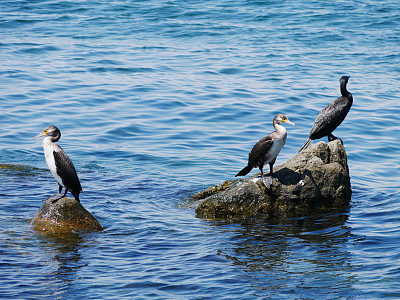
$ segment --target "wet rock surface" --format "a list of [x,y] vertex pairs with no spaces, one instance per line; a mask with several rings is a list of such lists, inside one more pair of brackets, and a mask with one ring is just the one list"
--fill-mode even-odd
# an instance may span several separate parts
[[226,218],[243,217],[260,214],[285,214],[298,215],[313,209],[344,208],[349,204],[351,197],[351,186],[346,151],[338,139],[328,144],[322,141],[316,143],[279,166],[274,168],[274,172],[279,176],[280,180],[268,177],[267,181],[272,181],[271,186],[268,190],[258,174],[246,179],[231,180],[223,182],[220,186],[215,186],[193,195],[193,202],[189,205],[194,208],[198,217],[205,218]]
[[35,215],[32,221],[33,228],[36,230],[57,235],[60,235],[72,233],[76,233],[82,231],[101,231],[103,228],[94,216],[89,212],[77,201],[69,197],[64,197],[60,199],[55,203],[52,203],[52,196],[44,201],[41,207]]

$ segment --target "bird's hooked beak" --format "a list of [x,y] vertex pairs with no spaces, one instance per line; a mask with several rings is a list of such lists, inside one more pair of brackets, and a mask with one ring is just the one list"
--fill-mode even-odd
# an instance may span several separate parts
[[33,137],[33,140],[37,139],[43,136],[48,136],[50,133],[46,130],[43,131],[39,134],[37,136]]
[[290,120],[286,119],[287,120],[282,120],[283,123],[287,123],[292,125],[295,126],[295,123],[291,122]]

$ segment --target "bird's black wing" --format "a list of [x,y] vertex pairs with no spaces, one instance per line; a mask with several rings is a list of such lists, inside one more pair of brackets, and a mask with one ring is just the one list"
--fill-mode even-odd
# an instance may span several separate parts
[[82,188],[74,166],[72,162],[65,152],[58,145],[53,152],[55,160],[55,163],[58,175],[61,177],[64,184],[70,191],[78,191],[78,195]]
[[318,115],[310,132],[310,139],[319,139],[333,132],[343,121],[347,115],[350,109],[352,102],[352,98],[350,99],[351,95],[348,97],[340,97],[335,100],[325,107]]
[[262,164],[263,164],[264,160],[264,158],[268,153],[269,152],[272,145],[273,144],[272,137],[268,136],[266,136],[258,141],[253,147],[250,153],[249,154],[249,162],[248,164],[252,166],[257,167]]

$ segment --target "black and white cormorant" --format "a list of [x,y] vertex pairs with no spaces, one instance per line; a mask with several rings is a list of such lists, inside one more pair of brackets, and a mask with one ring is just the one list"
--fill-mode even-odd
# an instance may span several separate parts
[[[46,162],[54,178],[58,181],[59,187],[58,193],[52,197],[52,203],[56,202],[63,197],[64,197],[69,190],[74,197],[80,203],[79,195],[82,190],[81,185],[74,166],[70,159],[60,146],[56,142],[61,138],[61,132],[56,126],[49,126],[32,139],[35,139],[46,136],[43,140],[43,146]],[[61,194],[62,188],[66,188],[63,194]]]
[[353,98],[351,93],[347,89],[347,84],[350,76],[342,76],[340,79],[340,90],[342,95],[328,105],[320,112],[316,118],[313,126],[310,132],[308,140],[304,144],[298,151],[299,153],[306,148],[311,144],[313,140],[320,139],[326,136],[328,137],[328,141],[332,141],[338,139],[332,133],[343,121],[347,115],[351,107],[353,102]]
[[273,125],[276,131],[273,132],[259,140],[253,147],[249,155],[248,162],[247,166],[242,169],[236,176],[244,176],[248,174],[252,169],[258,167],[261,172],[261,176],[264,180],[263,171],[263,167],[268,163],[270,167],[270,175],[274,177],[276,176],[273,172],[273,166],[278,155],[285,143],[287,135],[286,129],[279,123],[288,123],[294,126],[296,125],[288,119],[285,115],[281,114],[277,114],[273,120]]

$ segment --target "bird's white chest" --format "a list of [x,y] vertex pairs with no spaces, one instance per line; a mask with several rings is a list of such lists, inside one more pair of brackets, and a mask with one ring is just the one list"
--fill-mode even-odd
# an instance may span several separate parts
[[268,159],[265,161],[264,165],[268,164],[273,161],[277,157],[285,143],[287,135],[286,132],[285,132],[282,138],[275,140],[272,145],[267,155]]
[[49,141],[45,139],[43,141],[43,146],[46,162],[53,176],[58,182],[61,186],[65,187],[60,176],[57,173],[56,163],[55,162],[54,151],[57,151],[55,143]]

